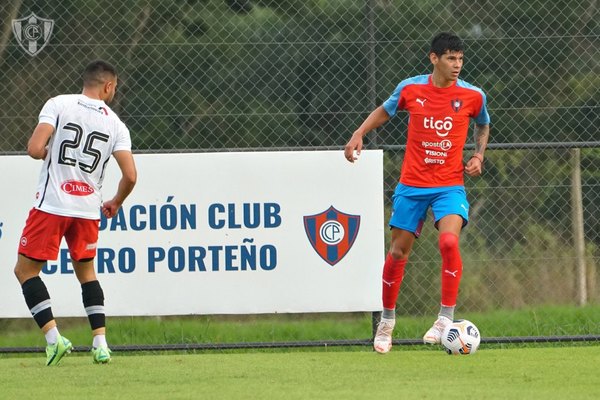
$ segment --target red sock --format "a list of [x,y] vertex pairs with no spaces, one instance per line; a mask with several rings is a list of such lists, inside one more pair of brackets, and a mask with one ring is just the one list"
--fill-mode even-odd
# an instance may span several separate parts
[[396,301],[398,296],[400,287],[403,279],[405,266],[407,262],[407,259],[394,259],[389,253],[386,258],[383,270],[382,283],[383,288],[382,293],[383,307],[387,309],[394,309],[396,305]]
[[439,246],[442,260],[441,283],[441,303],[443,306],[452,307],[456,305],[457,296],[462,273],[462,262],[459,249],[459,239],[457,235],[449,232],[443,232],[439,238]]

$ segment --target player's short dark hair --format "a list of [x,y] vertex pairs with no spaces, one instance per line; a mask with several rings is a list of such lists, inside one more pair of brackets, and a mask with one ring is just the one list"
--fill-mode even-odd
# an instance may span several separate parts
[[94,60],[87,65],[84,70],[83,75],[83,86],[93,86],[104,82],[109,79],[116,78],[117,74],[116,68],[108,62],[101,60]]
[[441,32],[434,37],[431,43],[430,53],[434,53],[440,57],[448,51],[455,52],[464,52],[464,44],[462,40],[457,35],[447,32]]

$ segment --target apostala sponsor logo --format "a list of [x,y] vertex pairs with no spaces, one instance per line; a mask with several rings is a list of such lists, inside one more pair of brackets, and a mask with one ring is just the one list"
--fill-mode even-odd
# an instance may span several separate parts
[[450,150],[452,146],[452,142],[451,141],[446,139],[439,142],[432,142],[422,141],[421,144],[423,148],[438,148],[442,150],[443,151],[448,151]]

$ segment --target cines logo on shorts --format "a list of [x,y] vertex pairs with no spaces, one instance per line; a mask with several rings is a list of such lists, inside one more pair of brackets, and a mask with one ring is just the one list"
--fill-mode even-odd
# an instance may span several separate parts
[[308,216],[304,216],[304,225],[306,234],[313,248],[322,259],[332,266],[338,263],[349,251],[353,245],[358,234],[360,226],[360,215],[355,215],[347,214],[336,209],[332,205],[328,209],[317,214]]
[[62,183],[61,187],[62,191],[70,195],[77,196],[86,196],[90,195],[94,193],[94,189],[88,184],[84,182],[80,181],[73,180],[69,180]]

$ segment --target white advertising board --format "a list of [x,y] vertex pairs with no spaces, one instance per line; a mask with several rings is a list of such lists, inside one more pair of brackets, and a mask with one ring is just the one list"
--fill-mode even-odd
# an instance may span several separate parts
[[[381,308],[380,283],[384,252],[383,189],[383,155],[381,151],[364,151],[357,163],[349,164],[341,151],[294,152],[259,152],[135,155],[139,175],[136,187],[116,217],[108,220],[102,219],[95,267],[104,291],[107,314],[115,316],[375,311]],[[0,156],[0,253],[4,262],[0,272],[0,318],[30,316],[13,271],[17,256],[17,246],[29,210],[32,206],[41,162],[25,156]],[[58,259],[49,261],[40,274],[50,292],[54,316],[85,316],[78,283],[64,241]],[[115,193],[120,174],[115,162],[110,160],[102,192],[105,200]]]

